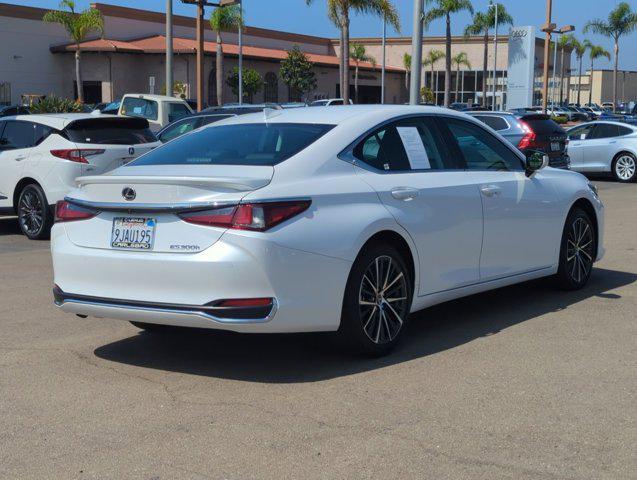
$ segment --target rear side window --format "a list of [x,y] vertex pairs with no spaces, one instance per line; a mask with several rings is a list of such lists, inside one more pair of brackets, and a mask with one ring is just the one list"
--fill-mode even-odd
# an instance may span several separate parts
[[156,101],[154,101],[142,98],[131,97],[127,97],[123,100],[122,107],[122,115],[143,118],[150,120],[158,120],[158,105]]
[[476,118],[484,123],[493,129],[497,131],[505,130],[509,128],[509,124],[503,118],[495,116],[478,115],[474,117]]
[[432,119],[424,117],[405,119],[385,125],[369,135],[354,148],[353,153],[355,158],[378,170],[387,171],[435,170],[461,168],[450,164],[450,155],[446,154],[446,149],[440,140],[440,135]]
[[148,143],[157,141],[155,136],[150,130],[146,121],[141,119],[139,120],[128,118],[100,118],[81,120],[76,121],[67,126],[64,131],[68,139],[76,143],[104,144],[117,145],[132,145]]
[[181,120],[173,125],[168,126],[159,136],[161,141],[166,142],[176,138],[195,129],[199,126],[201,121],[201,117],[193,117]]
[[453,119],[445,119],[444,122],[450,130],[452,136],[455,140],[465,160],[467,169],[472,170],[515,171],[523,170],[521,159],[489,132],[478,126],[465,121]]
[[620,136],[632,134],[633,132],[634,131],[629,128],[621,126],[618,126]]
[[203,129],[178,138],[128,164],[136,166],[145,165],[238,165],[269,166],[280,163],[306,148],[334,127],[322,124],[262,123],[264,124],[246,124],[224,125]]
[[590,136],[591,139],[597,139],[610,138],[619,136],[619,125],[601,123],[596,125],[593,131]]
[[24,148],[29,148],[35,146],[35,131],[34,124],[30,122],[20,121],[8,121],[0,139],[0,144],[8,147],[17,149]]
[[46,139],[50,135],[54,132],[54,129],[44,125],[39,124],[35,124],[34,141],[34,145],[38,145]]

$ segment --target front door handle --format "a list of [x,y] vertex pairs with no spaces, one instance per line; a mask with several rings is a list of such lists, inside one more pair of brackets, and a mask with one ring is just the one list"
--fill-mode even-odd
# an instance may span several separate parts
[[418,196],[419,190],[414,188],[408,187],[397,187],[393,189],[392,188],[391,193],[392,197],[398,200],[409,201]]
[[21,161],[26,159],[28,157],[25,155],[21,155],[16,157],[15,156],[15,161]]
[[487,197],[491,197],[495,196],[500,195],[501,191],[502,190],[498,187],[494,185],[487,185],[480,187],[480,190],[483,195]]

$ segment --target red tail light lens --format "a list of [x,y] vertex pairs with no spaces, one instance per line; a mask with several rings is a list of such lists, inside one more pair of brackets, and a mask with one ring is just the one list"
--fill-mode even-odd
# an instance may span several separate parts
[[532,148],[536,146],[536,141],[537,137],[535,133],[531,127],[525,121],[519,121],[520,125],[525,134],[523,138],[519,141],[518,148],[521,150]]
[[98,212],[75,205],[66,201],[59,201],[56,205],[55,222],[65,222],[90,219],[97,215]]
[[51,150],[50,152],[53,156],[78,163],[89,164],[87,157],[102,154],[106,151],[103,149],[62,149],[60,150]]
[[310,200],[295,201],[258,203],[250,203],[197,212],[188,212],[179,215],[181,219],[189,223],[226,228],[257,231],[265,231],[307,210],[311,204]]

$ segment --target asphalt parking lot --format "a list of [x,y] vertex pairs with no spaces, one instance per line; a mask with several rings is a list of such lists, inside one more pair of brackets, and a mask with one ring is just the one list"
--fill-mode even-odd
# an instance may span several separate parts
[[360,479],[364,478],[475,479],[634,479],[637,468],[637,186],[596,180],[606,207],[606,258],[597,265],[588,288],[578,292],[558,292],[540,280],[444,304],[417,314],[411,323],[405,345],[390,357],[374,360],[348,357],[333,347],[325,335],[247,336],[215,332],[187,331],[160,337],[145,334],[129,324],[112,320],[82,319],[58,312],[51,302],[52,271],[47,242],[32,242],[19,235],[15,219],[0,219],[0,478],[113,479]]

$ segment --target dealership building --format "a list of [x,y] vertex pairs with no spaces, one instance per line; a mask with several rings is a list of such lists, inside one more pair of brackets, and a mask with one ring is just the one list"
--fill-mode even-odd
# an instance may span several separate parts
[[[92,36],[82,43],[82,77],[85,100],[91,103],[105,102],[120,98],[124,93],[163,93],[165,89],[165,13],[161,13],[94,2],[104,19],[103,37]],[[41,21],[46,9],[0,3],[0,105],[20,103],[22,95],[56,95],[72,99],[76,94],[74,56],[75,48],[62,27]],[[283,102],[300,100],[298,93],[289,90],[279,77],[280,62],[296,44],[314,65],[318,87],[306,96],[307,100],[339,96],[339,40],[245,26],[243,36],[244,67],[258,70],[263,80],[262,89],[252,98],[252,102]],[[487,88],[487,103],[492,104],[494,82],[496,105],[501,108],[510,106],[514,91],[524,91],[524,103],[541,103],[544,40],[538,37],[534,27],[513,27],[513,35],[500,35],[495,53],[493,37],[489,38]],[[483,62],[484,47],[483,38],[458,36],[452,38],[452,55],[462,52],[467,54],[469,65],[454,66],[451,78],[451,101],[482,102]],[[195,17],[174,16],[174,78],[185,85],[187,98],[196,98]],[[405,53],[411,53],[411,37],[387,38],[386,103],[405,103],[408,99],[408,74],[403,59]],[[351,38],[352,42],[363,44],[376,63],[361,62],[359,66],[359,103],[379,103],[381,93],[381,39],[377,37]],[[215,35],[205,21],[204,64],[204,103],[216,104]],[[442,104],[445,72],[443,59],[434,65],[423,69],[423,83],[434,92],[436,103]],[[612,100],[612,72],[597,70],[593,74],[592,101],[599,103]],[[224,78],[238,65],[238,34],[230,31],[223,34]],[[619,97],[630,101],[637,97],[637,73],[620,71]],[[423,56],[431,50],[445,50],[444,37],[426,36],[423,41]],[[562,91],[563,98],[577,98],[577,78],[567,74]],[[587,102],[591,75],[588,71],[580,80],[582,104]],[[237,101],[230,88],[224,89],[223,103]],[[571,72],[570,55],[565,55],[564,72]],[[354,63],[350,62],[351,86],[353,99]],[[557,71],[561,72],[561,55],[557,55]],[[560,86],[558,81],[554,87],[558,99]],[[492,79],[495,58],[496,80]],[[526,32],[523,40],[517,32]],[[297,8],[305,8],[302,1]]]

